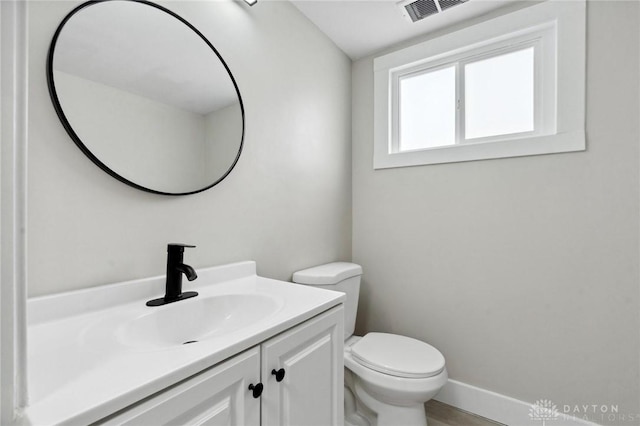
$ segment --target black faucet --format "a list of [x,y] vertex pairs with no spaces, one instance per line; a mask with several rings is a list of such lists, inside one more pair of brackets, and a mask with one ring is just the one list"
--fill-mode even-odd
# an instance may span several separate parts
[[158,306],[178,301],[197,296],[199,293],[192,291],[182,293],[182,273],[186,276],[189,281],[194,281],[197,277],[195,270],[190,266],[183,263],[183,258],[184,248],[193,248],[196,246],[181,244],[168,244],[167,249],[168,254],[167,261],[166,284],[165,297],[151,300],[146,303],[147,306]]

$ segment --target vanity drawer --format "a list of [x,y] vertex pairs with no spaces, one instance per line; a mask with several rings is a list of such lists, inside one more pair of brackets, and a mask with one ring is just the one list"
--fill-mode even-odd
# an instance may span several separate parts
[[249,384],[260,382],[260,347],[255,347],[216,366],[150,397],[94,424],[111,426],[120,425],[205,425],[210,426],[235,425],[258,426],[260,422],[260,399],[252,397],[248,390]]

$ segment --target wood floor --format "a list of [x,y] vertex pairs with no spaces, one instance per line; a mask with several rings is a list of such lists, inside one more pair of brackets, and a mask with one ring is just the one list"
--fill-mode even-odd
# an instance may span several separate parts
[[429,400],[426,405],[426,410],[428,421],[428,426],[498,426],[502,424],[465,412],[435,400]]

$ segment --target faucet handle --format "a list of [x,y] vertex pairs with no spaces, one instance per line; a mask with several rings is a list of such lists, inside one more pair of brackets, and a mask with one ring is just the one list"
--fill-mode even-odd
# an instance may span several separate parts
[[176,250],[179,252],[183,252],[185,247],[186,248],[193,248],[197,247],[195,245],[191,245],[178,243],[169,243],[167,246],[167,251],[172,251]]

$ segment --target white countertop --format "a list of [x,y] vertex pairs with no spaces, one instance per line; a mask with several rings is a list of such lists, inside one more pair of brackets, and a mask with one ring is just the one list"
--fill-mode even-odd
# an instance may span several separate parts
[[[28,333],[28,367],[29,405],[24,411],[24,424],[39,425],[65,424],[76,425],[92,423],[255,345],[344,301],[344,294],[256,276],[256,262],[248,261],[198,270],[199,278],[193,282],[183,281],[183,291],[198,290],[199,296],[159,307],[146,307],[146,300],[164,296],[164,276],[162,276],[30,299],[28,303],[29,320]],[[118,332],[123,326],[155,310],[168,309],[177,304],[183,309],[200,298],[229,294],[265,294],[277,302],[276,310],[260,321],[220,335],[212,335],[192,344],[169,346],[137,345],[121,337]]]

